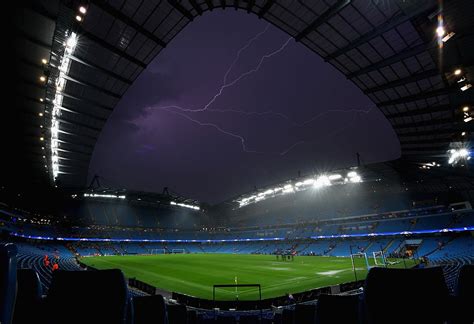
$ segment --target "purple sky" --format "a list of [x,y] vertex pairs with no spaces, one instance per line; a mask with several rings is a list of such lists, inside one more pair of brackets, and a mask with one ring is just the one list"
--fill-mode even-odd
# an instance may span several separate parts
[[[391,160],[399,156],[400,150],[397,138],[389,123],[362,92],[339,72],[301,44],[291,40],[282,48],[290,36],[254,16],[231,10],[215,10],[190,24],[162,51],[129,89],[107,122],[96,145],[89,170],[90,176],[97,174],[104,178],[104,184],[112,187],[161,192],[164,185],[183,195],[211,203],[216,203],[258,187],[296,176],[299,170],[303,173],[356,165],[355,153],[360,152],[363,163]],[[275,55],[263,60],[258,71],[247,74],[232,86],[227,86],[206,111],[186,112],[168,106],[179,106],[185,109],[202,109],[218,92],[224,81],[224,76],[239,52],[254,36],[265,31],[244,50],[228,75],[226,83],[232,83],[241,75],[256,68],[263,56],[280,49]],[[214,111],[229,109],[242,111],[247,113]],[[245,138],[244,148],[239,137]]]

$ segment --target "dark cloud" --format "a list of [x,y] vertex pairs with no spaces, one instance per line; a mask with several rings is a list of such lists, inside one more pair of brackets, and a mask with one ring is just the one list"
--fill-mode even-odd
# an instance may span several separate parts
[[[222,84],[224,75],[239,49],[258,33],[267,28],[267,23],[252,16],[228,10],[205,15],[186,27],[150,65],[131,87],[114,112],[103,131],[94,152],[89,173],[101,175],[121,187],[159,192],[165,185],[185,195],[213,203],[261,186],[295,176],[299,171],[310,172],[354,165],[356,152],[360,153],[365,163],[392,159],[400,155],[398,141],[388,122],[365,95],[339,72],[301,44],[291,40],[281,52],[265,61],[258,72],[248,75],[233,86],[223,90],[206,112],[178,114],[179,110],[163,107],[175,105],[191,109],[200,109],[213,98]],[[288,40],[288,35],[271,26],[262,36],[242,53],[238,62],[228,74],[228,81],[235,80],[239,75],[256,67],[261,57],[278,49]],[[245,153],[239,136],[245,138],[245,149],[262,153]],[[215,110],[234,110],[225,112]]]

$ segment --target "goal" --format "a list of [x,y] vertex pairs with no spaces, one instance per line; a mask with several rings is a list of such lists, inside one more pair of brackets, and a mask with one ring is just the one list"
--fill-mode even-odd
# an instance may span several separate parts
[[177,254],[183,254],[185,253],[185,249],[172,249],[172,252],[170,253]]
[[376,266],[386,266],[387,264],[384,252],[382,251],[375,251],[374,253],[373,251],[373,256],[374,262]]
[[356,272],[356,270],[368,270],[370,269],[369,262],[367,257],[367,253],[360,252],[358,253],[351,254],[351,258],[352,266],[353,271]]

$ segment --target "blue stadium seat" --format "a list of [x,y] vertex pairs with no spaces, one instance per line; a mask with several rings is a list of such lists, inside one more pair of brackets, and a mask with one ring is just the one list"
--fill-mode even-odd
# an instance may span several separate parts
[[166,313],[166,306],[162,295],[155,295],[151,296],[133,297],[134,315],[134,324],[146,324],[150,323],[159,324],[164,324],[168,323]]
[[14,311],[13,324],[33,323],[38,321],[38,316],[42,301],[42,290],[39,277],[35,270],[31,269],[17,269],[17,282],[18,286],[16,302]]
[[324,294],[319,296],[316,311],[316,323],[319,324],[338,323],[353,324],[359,323],[359,295],[349,295],[345,296],[339,295],[326,295]]
[[16,246],[12,244],[7,244],[3,245],[0,245],[0,323],[5,324],[10,324],[12,321],[17,290],[17,262],[16,258],[17,250]]
[[443,323],[447,319],[448,289],[445,282],[442,269],[438,267],[419,269],[395,269],[379,268],[377,267],[370,270],[366,279],[364,291],[364,312],[367,323],[372,324],[381,323],[385,324],[398,323],[432,323],[430,324]]
[[52,316],[48,320],[50,324],[71,323],[69,324],[99,323],[122,324],[126,323],[127,308],[128,300],[128,291],[123,273],[119,270],[114,269],[110,270],[88,271],[54,271],[46,302],[47,308],[45,313]]

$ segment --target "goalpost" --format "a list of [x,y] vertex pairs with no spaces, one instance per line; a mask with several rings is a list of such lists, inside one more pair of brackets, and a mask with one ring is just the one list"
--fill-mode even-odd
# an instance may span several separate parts
[[166,250],[164,249],[151,249],[150,252],[152,254],[166,254]]
[[185,249],[172,249],[172,252],[170,253],[177,254],[185,254]]
[[352,267],[352,269],[354,273],[356,281],[358,280],[357,277],[357,270],[365,270],[365,269],[357,268],[355,263],[361,259],[365,261],[364,263],[367,271],[371,268],[370,267],[368,259],[367,254],[363,252],[358,252],[360,253],[354,253],[350,255],[351,259]]
[[376,266],[386,266],[387,264],[384,252],[382,251],[374,251],[373,254],[374,262]]

